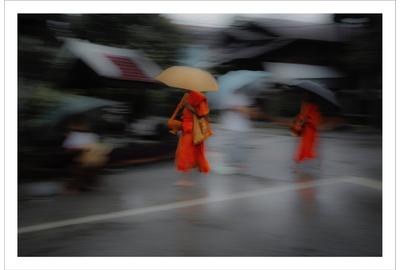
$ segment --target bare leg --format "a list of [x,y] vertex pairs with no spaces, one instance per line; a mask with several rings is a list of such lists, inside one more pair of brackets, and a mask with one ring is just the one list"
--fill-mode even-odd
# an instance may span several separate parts
[[180,179],[173,185],[177,186],[184,187],[189,187],[194,185],[194,183],[191,179],[190,174],[190,172],[184,172],[186,173],[182,173],[182,175]]

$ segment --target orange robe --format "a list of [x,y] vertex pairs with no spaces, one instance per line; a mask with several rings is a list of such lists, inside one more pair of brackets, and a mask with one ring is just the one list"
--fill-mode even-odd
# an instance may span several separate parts
[[[176,166],[177,170],[183,172],[187,172],[194,168],[198,168],[199,171],[203,173],[207,173],[210,171],[210,167],[205,155],[205,147],[204,142],[194,146],[192,133],[193,125],[193,118],[192,113],[189,109],[185,108],[183,111],[182,122],[182,133],[179,139],[176,154]],[[187,100],[188,104],[196,110],[198,116],[204,116],[208,114],[209,110],[206,96],[201,93],[193,91],[190,91]]]
[[321,120],[321,116],[317,105],[309,102],[304,102],[302,105],[302,110],[298,117],[306,121],[306,124],[300,139],[299,147],[295,156],[295,162],[301,162],[308,159],[312,159],[317,156],[315,148],[316,148],[318,137],[318,127]]

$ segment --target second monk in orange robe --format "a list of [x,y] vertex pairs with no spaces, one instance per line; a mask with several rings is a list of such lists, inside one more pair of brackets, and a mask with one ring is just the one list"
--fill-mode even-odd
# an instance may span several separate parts
[[316,156],[316,148],[318,137],[318,128],[320,124],[321,120],[321,116],[318,105],[312,102],[306,101],[302,103],[302,107],[301,112],[298,116],[301,120],[305,121],[305,125],[301,136],[297,152],[295,156],[295,162],[301,162],[308,159],[314,159]]

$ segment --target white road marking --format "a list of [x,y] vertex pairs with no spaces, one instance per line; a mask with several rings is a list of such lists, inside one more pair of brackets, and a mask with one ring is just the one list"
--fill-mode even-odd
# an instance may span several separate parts
[[332,179],[323,179],[307,183],[301,183],[284,185],[276,187],[272,187],[250,191],[245,191],[226,195],[219,197],[209,197],[185,201],[152,206],[135,209],[131,209],[109,213],[104,214],[100,214],[83,217],[64,220],[46,223],[23,227],[18,230],[18,234],[21,234],[46,230],[75,225],[84,224],[94,222],[99,222],[107,220],[134,216],[137,215],[170,210],[187,207],[198,205],[220,202],[239,199],[248,198],[270,194],[291,191],[329,185],[346,182],[371,187],[376,189],[376,185],[370,182],[377,182],[367,179],[361,179],[354,177],[349,178],[344,178],[340,179],[336,178]]
[[349,177],[342,180],[345,182],[350,183],[366,187],[378,190],[382,190],[382,182],[380,181],[370,179],[361,177]]

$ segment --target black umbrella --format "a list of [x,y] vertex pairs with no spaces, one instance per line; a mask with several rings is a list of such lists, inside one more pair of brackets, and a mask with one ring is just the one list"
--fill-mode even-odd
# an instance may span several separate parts
[[325,100],[328,101],[338,107],[340,107],[340,106],[335,95],[332,91],[317,83],[310,81],[306,80],[302,80],[300,81],[296,81],[290,84],[290,85],[304,90],[315,94],[319,96]]

